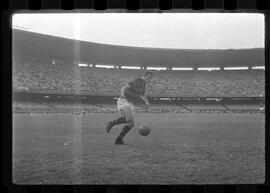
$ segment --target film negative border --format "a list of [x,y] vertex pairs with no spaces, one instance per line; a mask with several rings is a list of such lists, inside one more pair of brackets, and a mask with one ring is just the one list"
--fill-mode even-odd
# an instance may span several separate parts
[[108,186],[103,185],[91,186],[81,186],[77,185],[71,186],[60,186],[55,185],[51,186],[42,185],[40,186],[13,186],[9,187],[5,186],[1,188],[1,192],[14,193],[264,193],[269,192],[269,187],[264,185],[204,185],[189,185],[191,186],[183,185],[184,186],[178,185],[174,186],[166,185],[130,185],[122,186],[118,185]]
[[[7,56],[11,53],[11,36],[10,24],[9,15],[15,10],[46,10],[50,9],[59,10],[88,9],[98,10],[117,9],[121,9],[133,11],[156,11],[181,9],[194,10],[203,10],[207,9],[231,11],[243,10],[262,11],[266,14],[266,26],[268,33],[266,36],[266,72],[269,72],[269,58],[270,54],[269,45],[269,28],[270,24],[269,7],[270,2],[267,0],[183,0],[97,0],[8,0],[1,1],[2,29],[1,33],[2,49],[6,52],[1,52],[2,56],[2,64],[11,64],[11,58]],[[226,193],[230,192],[235,193],[258,193],[269,192],[270,189],[268,185],[198,185],[194,186],[190,185],[169,186],[165,185],[154,185],[110,186],[48,186],[28,186],[12,185],[8,182],[12,180],[8,176],[10,175],[9,171],[11,168],[11,159],[1,159],[1,172],[6,179],[0,189],[1,192],[14,193],[94,193],[98,192],[107,193],[165,193]],[[11,66],[5,65],[1,65],[1,89],[6,91],[5,95],[1,94],[2,98],[2,116],[3,122],[1,126],[11,125],[11,110],[8,108],[11,103],[11,89],[6,85],[11,85]],[[11,132],[3,131],[1,132],[2,144],[2,157],[6,157],[11,151],[11,142],[7,139],[12,137]],[[265,136],[266,140],[266,151],[269,151],[269,141],[270,137],[268,129]],[[268,91],[266,93],[266,103],[270,104]],[[266,76],[266,85],[269,89],[269,76]],[[267,177],[269,177],[269,167],[267,167]],[[266,114],[269,114],[269,108],[266,108]],[[269,162],[269,153],[266,158]],[[269,121],[267,121],[266,129],[268,127]]]
[[239,9],[250,9],[265,10],[269,9],[269,1],[265,0],[146,0],[107,0],[19,0],[2,0],[1,3],[2,10],[29,9],[29,10],[52,9],[61,9],[65,10],[80,9],[93,9],[97,10],[116,9],[126,9],[130,10],[147,9],[172,10],[170,9],[191,9],[195,10],[214,9],[234,10]]

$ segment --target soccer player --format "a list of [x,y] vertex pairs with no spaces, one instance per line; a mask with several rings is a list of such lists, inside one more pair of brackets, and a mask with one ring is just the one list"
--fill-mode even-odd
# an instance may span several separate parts
[[145,84],[150,82],[154,75],[152,71],[145,71],[143,76],[139,78],[136,78],[131,81],[123,87],[122,87],[120,96],[117,102],[117,108],[121,113],[121,117],[111,121],[106,124],[106,129],[108,133],[109,133],[113,126],[120,124],[125,124],[125,125],[119,135],[115,140],[115,144],[119,145],[123,145],[124,144],[123,139],[128,132],[134,127],[135,123],[134,118],[133,105],[135,105],[146,108],[149,106],[149,102],[146,97],[145,92]]

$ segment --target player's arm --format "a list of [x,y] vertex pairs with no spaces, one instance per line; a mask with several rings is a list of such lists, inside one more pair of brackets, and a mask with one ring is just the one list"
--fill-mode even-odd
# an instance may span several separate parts
[[144,101],[147,106],[149,106],[149,102],[147,98],[145,93],[142,95],[140,95],[140,98]]
[[125,96],[127,90],[130,86],[131,85],[127,84],[123,87],[122,86],[121,92],[121,96]]
[[148,111],[149,101],[148,101],[146,96],[145,93],[142,95],[140,95],[140,97],[144,102],[146,104],[142,105],[140,106],[144,108],[147,113]]

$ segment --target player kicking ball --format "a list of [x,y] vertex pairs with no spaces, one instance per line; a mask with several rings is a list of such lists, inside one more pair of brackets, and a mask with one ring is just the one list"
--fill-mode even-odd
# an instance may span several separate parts
[[123,139],[129,131],[133,128],[135,124],[134,117],[133,105],[135,105],[146,108],[150,105],[146,97],[145,92],[145,85],[150,82],[154,75],[155,74],[151,71],[145,71],[143,77],[137,78],[134,79],[127,84],[123,87],[122,87],[120,96],[117,102],[117,108],[121,113],[121,117],[111,121],[106,124],[106,129],[108,133],[109,133],[113,126],[120,124],[125,124],[125,125],[117,138],[116,137],[115,144],[118,145],[124,145]]

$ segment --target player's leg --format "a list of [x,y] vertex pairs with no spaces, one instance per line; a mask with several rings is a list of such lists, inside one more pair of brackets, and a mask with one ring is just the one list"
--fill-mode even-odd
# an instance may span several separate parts
[[122,130],[119,135],[116,139],[115,144],[124,144],[123,139],[129,131],[133,128],[135,124],[134,119],[133,110],[131,106],[124,106],[121,110],[121,111],[123,114],[125,118],[126,122],[125,126],[122,129]]
[[126,123],[126,121],[125,117],[121,112],[121,116],[120,117],[108,122],[107,121],[106,128],[107,132],[109,133],[113,126],[120,124]]
[[107,132],[109,133],[113,126],[120,124],[126,123],[125,113],[124,115],[121,110],[126,104],[126,101],[122,99],[118,99],[117,103],[117,107],[120,112],[121,112],[121,116],[111,121],[107,122],[106,127]]

